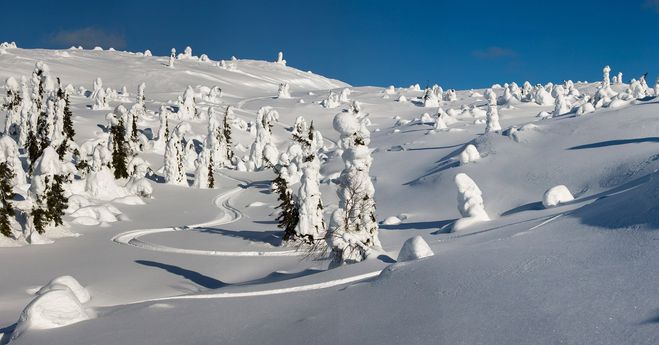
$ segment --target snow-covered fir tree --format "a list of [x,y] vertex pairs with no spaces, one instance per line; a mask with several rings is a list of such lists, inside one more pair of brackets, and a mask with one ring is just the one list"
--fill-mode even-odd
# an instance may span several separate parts
[[280,211],[276,219],[278,223],[278,227],[284,231],[283,240],[287,242],[291,241],[294,243],[296,242],[297,234],[296,230],[299,219],[298,205],[286,178],[282,175],[285,171],[286,167],[280,164],[275,167],[275,171],[277,175],[272,184],[272,188],[275,193],[277,193],[279,204],[277,207]]
[[169,62],[167,67],[174,68],[174,62],[176,58],[176,49],[174,48],[172,48],[170,52]]
[[177,115],[178,115],[179,119],[186,120],[197,118],[198,115],[196,107],[196,103],[194,97],[194,91],[192,86],[188,85],[183,95],[178,104],[179,108]]
[[378,226],[375,215],[374,187],[369,175],[372,159],[368,145],[370,135],[364,135],[369,131],[362,127],[359,121],[352,113],[340,113],[335,116],[334,127],[340,134],[346,148],[342,155],[345,167],[338,179],[338,189],[339,205],[332,215],[326,238],[327,244],[331,250],[334,264],[342,263],[357,262],[365,259],[371,249],[380,247],[378,236]]
[[438,107],[439,105],[439,100],[436,93],[433,92],[431,88],[427,88],[425,91],[424,95],[422,98],[424,107]]
[[12,202],[14,195],[13,187],[11,181],[13,181],[16,176],[8,163],[4,161],[0,161],[0,234],[1,234],[7,237],[11,237],[13,233],[10,218],[15,216],[15,211],[13,207]]
[[9,181],[12,187],[24,185],[27,182],[26,175],[21,163],[19,149],[14,139],[7,135],[3,135],[0,139],[0,162],[6,163],[8,167],[12,172],[13,178]]
[[198,188],[214,188],[210,185],[212,181],[209,181],[209,176],[211,176],[213,169],[209,166],[212,162],[212,151],[207,147],[205,145],[195,161],[195,179],[193,183],[193,187]]
[[288,83],[282,83],[279,85],[278,94],[278,98],[282,99],[286,99],[291,98],[290,91],[290,87]]
[[319,183],[319,174],[320,164],[315,154],[313,154],[305,158],[306,162],[303,165],[301,183],[298,192],[298,199],[299,203],[298,210],[298,222],[295,231],[294,240],[309,244],[313,244],[324,239],[326,232],[326,228],[323,216],[323,206]]
[[112,162],[111,164],[114,171],[114,175],[115,179],[128,178],[128,169],[127,165],[128,161],[129,150],[128,145],[125,140],[125,135],[126,129],[124,125],[124,121],[120,116],[113,124],[111,128],[112,152]]
[[453,226],[453,231],[458,231],[475,223],[491,220],[490,219],[485,210],[481,191],[473,180],[467,175],[463,173],[460,173],[455,176],[455,181],[458,191],[458,209],[463,218],[458,219]]
[[[224,150],[227,154],[222,155],[223,159],[226,161],[225,165],[226,165],[232,162],[234,157],[233,147],[232,140],[232,130],[230,122],[231,114],[231,108],[232,107],[228,106],[225,111],[222,124],[222,130],[224,142]],[[222,146],[219,148],[222,149]]]
[[103,88],[103,84],[102,80],[99,76],[94,82],[93,87],[93,91],[91,95],[91,98],[94,102],[91,109],[98,110],[105,110],[110,108],[108,101],[108,98],[107,94],[106,89]]
[[275,63],[280,64],[285,66],[286,64],[286,60],[284,60],[283,53],[284,52],[280,52],[282,51],[278,52],[277,59],[275,62]]
[[495,103],[494,105],[490,104],[487,111],[486,118],[486,126],[485,133],[501,131],[501,126],[499,123],[499,118],[497,106]]
[[164,160],[164,178],[166,183],[178,185],[187,185],[187,180],[185,176],[185,171],[183,161],[182,143],[181,142],[178,131],[173,131],[170,135],[165,151]]
[[21,123],[22,100],[19,83],[14,77],[10,77],[5,81],[6,99],[4,106],[6,113],[4,132],[5,135],[9,135],[16,139],[18,139]]
[[42,156],[37,161],[31,182],[30,193],[35,202],[32,214],[34,228],[41,234],[45,232],[46,228],[50,225],[57,226],[63,225],[63,219],[64,211],[68,205],[68,199],[65,195],[64,185],[68,182],[69,175],[53,147],[49,146],[44,149]]
[[130,176],[126,188],[129,193],[147,198],[150,197],[153,191],[151,184],[146,177],[150,170],[149,164],[137,155],[136,155],[128,162],[128,172]]

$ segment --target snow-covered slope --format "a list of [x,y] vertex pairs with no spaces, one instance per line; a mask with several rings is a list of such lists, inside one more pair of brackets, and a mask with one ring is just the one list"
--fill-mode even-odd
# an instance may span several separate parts
[[[290,128],[300,114],[325,136],[328,160],[321,165],[321,189],[326,221],[337,205],[335,180],[344,165],[334,152],[339,136],[331,124],[335,115],[351,105],[343,100],[336,109],[321,106],[331,90],[350,89],[349,101],[358,100],[370,123],[373,164],[370,171],[375,189],[378,223],[394,215],[400,220],[380,224],[380,238],[385,253],[364,262],[328,269],[328,260],[308,257],[282,245],[282,233],[275,224],[277,197],[269,192],[273,171],[245,172],[224,168],[216,172],[216,189],[202,189],[166,184],[155,177],[153,197],[140,206],[104,201],[122,213],[118,221],[97,226],[70,224],[70,230],[82,236],[56,240],[52,245],[0,248],[0,268],[0,327],[8,340],[21,312],[41,286],[58,276],[72,275],[88,290],[92,300],[83,304],[93,318],[60,328],[24,331],[12,344],[199,344],[222,343],[259,344],[446,344],[653,344],[659,342],[659,294],[656,265],[659,260],[657,204],[659,200],[657,146],[659,102],[653,97],[619,102],[576,117],[583,96],[568,96],[576,108],[569,113],[545,119],[536,116],[543,111],[552,112],[555,106],[516,101],[498,108],[502,131],[485,134],[486,90],[456,91],[456,100],[442,101],[446,130],[434,125],[437,107],[423,107],[423,91],[410,88],[351,87],[344,83],[269,62],[237,60],[231,70],[193,59],[179,60],[169,69],[167,57],[148,57],[123,52],[27,50],[8,48],[0,57],[0,79],[30,74],[36,61],[45,61],[63,83],[91,90],[94,78],[101,77],[106,88],[128,87],[130,99],[112,101],[110,106],[133,103],[138,83],[145,82],[148,115],[139,126],[143,129],[159,127],[154,113],[163,104],[172,104],[190,84],[199,96],[203,87],[220,86],[224,92],[219,102],[199,102],[200,111],[232,105],[237,119],[254,122],[261,106],[271,106],[280,114],[271,136],[281,152],[290,143]],[[461,216],[454,177],[465,172],[482,192],[483,206],[490,219],[452,233],[452,224]],[[104,135],[105,115],[111,110],[91,110],[92,100],[82,94],[71,97],[78,144]],[[394,263],[404,242],[415,235],[421,235],[436,255],[419,260]],[[544,192],[557,185],[565,185],[576,199],[546,210],[542,203]],[[238,157],[244,157],[255,136],[236,127],[234,142]],[[141,153],[157,174],[163,164],[162,152],[152,151]],[[201,142],[207,131],[206,120],[189,120],[193,137]],[[601,83],[577,83],[581,95],[593,96]],[[460,155],[470,143],[481,158],[461,163]],[[280,83],[290,84],[291,99],[276,98]],[[611,85],[616,92],[626,92],[628,85]],[[493,89],[497,97],[505,96],[503,89]]]

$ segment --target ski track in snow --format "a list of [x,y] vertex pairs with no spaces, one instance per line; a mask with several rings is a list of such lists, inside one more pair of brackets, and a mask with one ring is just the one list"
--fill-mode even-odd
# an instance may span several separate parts
[[[143,236],[166,232],[182,231],[205,227],[224,225],[232,223],[242,218],[242,213],[237,209],[230,205],[229,198],[244,189],[243,187],[237,187],[215,197],[213,201],[214,205],[223,211],[223,216],[218,219],[203,223],[179,227],[133,230],[121,233],[111,238],[114,242],[147,250],[184,254],[212,256],[240,256],[244,257],[265,256],[300,256],[307,254],[296,250],[272,251],[219,251],[190,249],[178,248],[156,244],[140,239]],[[225,175],[224,176],[232,179],[244,184],[248,184],[252,181],[241,180]]]

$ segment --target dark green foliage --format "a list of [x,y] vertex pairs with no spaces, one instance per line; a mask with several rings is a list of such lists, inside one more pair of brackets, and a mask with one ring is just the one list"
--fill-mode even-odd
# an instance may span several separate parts
[[14,177],[14,173],[5,161],[0,164],[0,206],[3,206],[0,210],[0,233],[5,236],[10,237],[12,233],[9,218],[14,216],[16,214],[10,201],[15,197],[10,182]]
[[63,161],[68,148],[68,140],[69,139],[65,138],[60,145],[56,148],[56,152],[58,155],[59,159]]
[[131,134],[131,141],[135,143],[139,142],[138,141],[138,127],[137,123],[138,117],[136,114],[132,114]]
[[67,177],[64,175],[54,175],[54,182],[46,193],[47,219],[54,222],[55,226],[63,224],[62,216],[65,214],[64,211],[68,206],[68,199],[64,195],[63,185],[66,181]]
[[45,231],[45,227],[47,223],[46,211],[42,209],[37,207],[32,209],[32,219],[34,226],[35,230],[40,234],[43,234]]
[[277,177],[273,180],[274,190],[278,195],[278,199],[281,203],[276,207],[280,209],[280,213],[276,219],[278,222],[278,227],[284,230],[283,240],[286,241],[292,240],[296,238],[296,234],[295,230],[299,220],[299,214],[298,207],[288,187],[286,180],[282,178],[278,168],[277,171]]
[[126,130],[124,126],[123,119],[119,118],[117,123],[111,127],[111,132],[113,143],[112,162],[112,166],[114,170],[114,177],[117,179],[124,178],[128,178],[127,163],[128,149],[125,140],[125,132]]
[[70,109],[70,104],[69,97],[67,94],[64,98],[65,102],[64,115],[63,121],[64,129],[63,127],[64,133],[66,138],[73,141],[73,140],[75,133],[73,126],[72,117],[73,115],[71,110]]
[[227,153],[226,151],[226,156],[229,161],[231,161],[232,160],[234,155],[231,134],[232,136],[231,130],[231,126],[228,121],[229,111],[229,107],[227,107],[225,113],[223,121],[223,135],[226,145]]
[[31,174],[34,168],[35,163],[40,156],[42,151],[39,144],[37,139],[33,131],[29,129],[26,143],[29,161],[29,167],[28,172]]
[[209,159],[208,168],[208,187],[210,188],[214,188],[215,182],[214,171],[214,167],[213,154],[211,154]]

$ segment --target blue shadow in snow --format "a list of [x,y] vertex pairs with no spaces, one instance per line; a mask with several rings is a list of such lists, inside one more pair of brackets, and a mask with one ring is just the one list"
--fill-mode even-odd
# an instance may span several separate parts
[[143,260],[135,260],[136,263],[146,266],[159,268],[176,275],[178,275],[196,284],[205,288],[211,289],[215,289],[230,285],[211,277],[198,273],[198,272],[186,269],[176,266],[153,261]]
[[659,143],[659,137],[647,137],[643,138],[624,139],[605,141],[589,144],[572,147],[567,150],[570,150],[588,149],[597,148],[629,144],[640,143],[648,142]]
[[379,228],[387,230],[409,230],[414,229],[419,230],[434,229],[438,229],[443,227],[451,223],[455,222],[455,218],[450,220],[419,222],[402,223],[397,225],[388,225],[380,224]]

